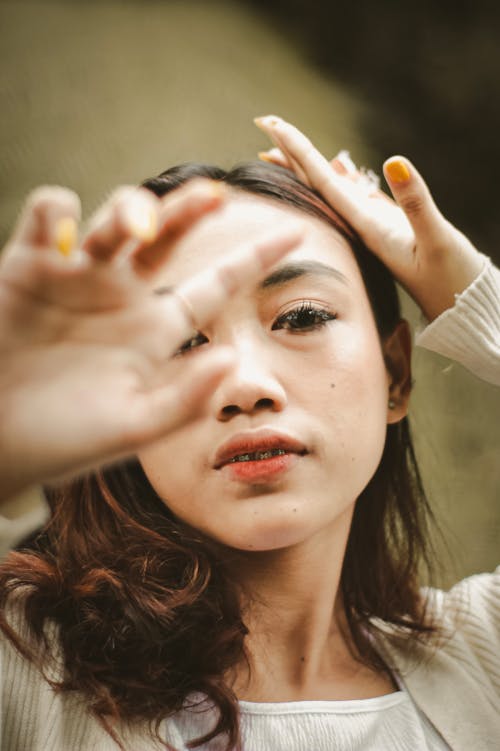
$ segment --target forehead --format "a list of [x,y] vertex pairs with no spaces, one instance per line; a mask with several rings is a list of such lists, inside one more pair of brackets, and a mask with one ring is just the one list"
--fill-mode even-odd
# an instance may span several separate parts
[[211,266],[239,247],[257,242],[270,234],[291,225],[299,225],[303,233],[303,240],[283,261],[314,260],[334,266],[356,285],[363,282],[353,253],[347,241],[330,225],[297,209],[274,200],[233,190],[228,200],[221,208],[200,220],[184,235],[174,248],[162,278],[166,284],[177,285],[193,274]]

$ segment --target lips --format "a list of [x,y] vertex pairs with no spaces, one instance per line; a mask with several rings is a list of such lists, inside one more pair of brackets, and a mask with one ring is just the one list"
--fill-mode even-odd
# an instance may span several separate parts
[[251,461],[270,461],[271,457],[266,455],[267,452],[303,455],[308,453],[304,444],[291,436],[280,432],[261,429],[257,431],[249,431],[235,435],[228,441],[221,445],[217,451],[213,465],[215,469],[220,469],[229,463]]

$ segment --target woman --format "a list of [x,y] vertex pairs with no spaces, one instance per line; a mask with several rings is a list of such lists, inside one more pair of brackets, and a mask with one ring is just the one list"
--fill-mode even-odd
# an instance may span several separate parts
[[[153,748],[148,721],[159,739],[173,747],[230,748],[238,744],[238,708],[242,715],[243,748],[466,748],[486,748],[497,730],[498,614],[494,575],[462,583],[449,595],[420,593],[417,574],[418,557],[426,551],[425,503],[405,421],[410,389],[410,343],[390,277],[344,220],[290,174],[275,168],[248,166],[230,173],[198,167],[174,169],[145,185],[161,196],[197,173],[234,186],[222,209],[202,220],[176,243],[155,290],[177,289],[207,266],[227,257],[237,235],[252,240],[266,227],[299,224],[300,242],[278,265],[226,302],[223,313],[184,341],[169,366],[169,377],[181,382],[186,369],[219,345],[230,346],[236,360],[215,385],[204,416],[153,444],[139,447],[136,459],[51,492],[52,521],[33,551],[14,555],[2,570],[4,602],[12,592],[15,629],[26,629],[17,613],[25,606],[25,617],[39,636],[48,617],[45,671],[59,693],[53,696],[37,669],[39,643],[24,631],[20,638],[5,624],[6,735],[12,748]],[[405,160],[396,160],[404,180],[390,182],[413,221],[413,232],[396,207],[339,163],[329,166],[299,133],[280,120],[263,121],[281,147],[270,158],[294,168],[347,216],[375,253],[390,253],[386,259],[435,323],[423,336],[436,340],[464,321],[475,327],[469,296],[479,296],[490,319],[491,352],[464,360],[486,377],[495,369],[496,273],[462,236],[439,217],[417,174]],[[466,592],[473,597],[480,624],[457,606]],[[467,710],[475,726],[471,731],[456,724]],[[456,707],[435,700],[453,691]],[[29,704],[31,726],[22,725],[22,711]],[[448,305],[467,287],[451,317]],[[412,275],[409,258],[418,260],[417,273]],[[219,712],[207,711],[205,695]],[[421,204],[404,200],[414,192]],[[475,331],[462,337],[473,344]]]

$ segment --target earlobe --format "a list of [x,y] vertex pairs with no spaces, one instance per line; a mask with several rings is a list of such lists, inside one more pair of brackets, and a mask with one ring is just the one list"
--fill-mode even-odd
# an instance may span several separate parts
[[410,327],[407,321],[402,319],[398,323],[392,332],[385,339],[382,344],[384,359],[386,366],[389,380],[387,419],[388,424],[397,423],[407,415],[412,382],[411,375],[411,352],[412,348]]

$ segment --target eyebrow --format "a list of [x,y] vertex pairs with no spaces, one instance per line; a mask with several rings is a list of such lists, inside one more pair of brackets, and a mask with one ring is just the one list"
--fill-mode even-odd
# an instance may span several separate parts
[[[323,276],[332,277],[344,284],[348,285],[349,281],[347,277],[337,269],[321,262],[315,261],[303,261],[299,263],[288,263],[281,266],[262,280],[258,285],[261,290],[271,287],[277,287],[282,286],[293,280],[303,276]],[[170,294],[174,292],[176,286],[168,286],[164,285],[155,289],[154,294],[159,295]]]
[[318,261],[303,261],[301,262],[291,262],[281,266],[266,277],[259,283],[259,288],[263,289],[285,285],[289,282],[302,276],[323,276],[332,277],[344,284],[348,285],[349,281],[347,277],[337,269],[333,267]]

